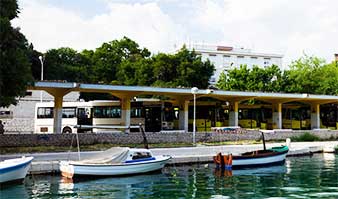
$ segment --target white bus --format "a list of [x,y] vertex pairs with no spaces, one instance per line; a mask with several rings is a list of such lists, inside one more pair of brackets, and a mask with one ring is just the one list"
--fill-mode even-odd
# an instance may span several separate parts
[[[119,126],[123,124],[121,112],[121,106],[119,101],[90,101],[88,102],[63,102],[62,119],[62,133],[70,133],[90,131],[95,132],[111,131],[113,130],[105,129],[95,128],[95,126]],[[44,102],[42,103],[37,103],[35,109],[35,121],[34,125],[35,133],[53,133],[53,118],[54,102]],[[131,125],[136,125],[140,124],[145,125],[145,120],[143,103],[132,103],[131,108]],[[84,128],[78,129],[73,127],[77,125],[88,125],[93,126],[93,128],[83,129]]]

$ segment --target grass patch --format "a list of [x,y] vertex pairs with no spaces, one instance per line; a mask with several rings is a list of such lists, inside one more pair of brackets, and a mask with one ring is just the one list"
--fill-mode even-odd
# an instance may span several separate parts
[[320,141],[320,138],[319,137],[308,132],[307,132],[303,133],[303,134],[299,136],[295,136],[291,137],[291,140],[294,141],[298,142],[309,141]]
[[218,142],[202,143],[201,144],[206,146],[210,146],[227,145],[241,145],[256,144],[260,144],[263,142],[260,140],[239,140],[237,141],[230,141]]
[[[77,151],[77,147],[73,145],[73,147],[59,146],[47,146],[25,147],[4,147],[0,148],[1,154],[12,154],[29,153],[33,153],[56,152],[66,152],[70,151],[75,152]],[[144,148],[143,144],[106,144],[95,144],[91,145],[81,145],[80,148],[81,151],[100,151],[108,149],[112,147],[116,147],[118,146],[123,147],[140,148]],[[210,143],[200,142],[196,145],[212,146],[227,145],[235,145],[258,144],[262,144],[262,141],[252,140],[241,140],[237,141],[233,141],[217,142]],[[193,147],[192,143],[159,143],[157,144],[149,144],[149,148],[168,148],[189,147]]]

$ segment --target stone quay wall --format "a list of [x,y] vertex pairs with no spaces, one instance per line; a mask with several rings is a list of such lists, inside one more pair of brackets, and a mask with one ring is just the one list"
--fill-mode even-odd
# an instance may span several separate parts
[[[76,134],[4,134],[0,136],[0,147],[23,147],[46,146],[70,146],[72,142],[74,147],[76,144]],[[143,143],[143,137],[139,132],[123,133],[116,132],[114,133],[88,133],[78,134],[80,145],[105,144],[138,144]],[[261,140],[261,134],[259,131],[249,130],[251,131],[240,129],[242,130],[229,131],[220,133],[218,132],[196,132],[196,142],[208,143],[209,142],[236,141],[243,140]],[[306,132],[309,132],[319,137],[324,140],[333,139],[338,140],[338,130],[319,130],[287,131],[283,130],[279,131],[276,130],[265,134],[265,141],[273,140],[280,141],[295,136],[299,136]],[[192,143],[192,133],[178,132],[147,132],[146,136],[149,144],[162,143]]]

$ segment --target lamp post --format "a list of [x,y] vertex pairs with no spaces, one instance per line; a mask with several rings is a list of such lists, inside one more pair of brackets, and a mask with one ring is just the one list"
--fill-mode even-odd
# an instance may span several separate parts
[[198,93],[198,89],[197,87],[193,87],[191,90],[192,95],[193,93],[194,99],[194,104],[193,119],[193,144],[195,147],[196,143],[196,139],[195,137],[196,131],[196,94]]
[[[41,65],[41,82],[43,79],[43,67],[44,69],[43,64],[43,57],[41,56],[39,56],[39,58]],[[40,91],[40,102],[42,102],[42,91]]]

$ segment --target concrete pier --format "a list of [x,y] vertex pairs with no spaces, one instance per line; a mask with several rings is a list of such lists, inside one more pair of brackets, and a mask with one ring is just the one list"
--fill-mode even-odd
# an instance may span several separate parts
[[[249,151],[262,149],[262,144],[256,144],[252,145],[233,145],[211,146],[184,147],[178,148],[157,148],[151,149],[154,155],[169,155],[173,157],[169,164],[205,163],[212,162],[212,158],[216,153],[221,152],[225,154],[238,154],[243,153]],[[67,152],[63,152],[61,153],[45,153],[27,154],[5,155],[1,156],[6,159],[23,156],[34,156],[34,160],[29,171],[30,174],[44,174],[48,173],[59,172],[59,166],[58,164],[60,160],[67,160],[69,159],[74,160],[78,160],[78,153],[74,152],[69,153]],[[291,142],[289,146],[290,150],[287,156],[293,156],[308,155],[313,153],[326,152],[334,152],[334,147],[338,145],[338,141],[328,141],[326,142]],[[98,153],[97,151],[93,152],[80,152],[81,158],[85,158],[90,155]],[[285,143],[267,143],[267,148],[276,146],[285,145]]]

